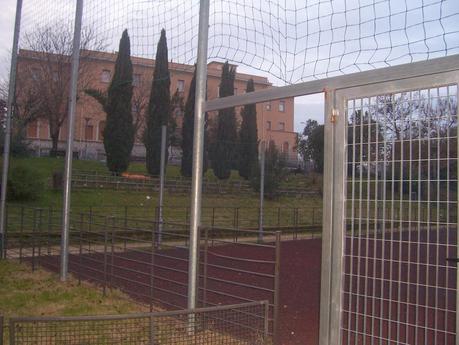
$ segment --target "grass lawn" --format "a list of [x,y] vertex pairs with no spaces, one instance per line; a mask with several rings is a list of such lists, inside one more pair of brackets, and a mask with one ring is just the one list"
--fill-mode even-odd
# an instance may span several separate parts
[[[153,219],[155,215],[155,210],[158,200],[158,193],[104,189],[73,189],[71,204],[74,211],[87,212],[91,206],[94,211],[110,216],[124,216],[126,205],[128,208],[128,216]],[[202,224],[211,224],[212,213],[217,220],[214,225],[227,226],[234,226],[234,208],[238,208],[240,226],[256,226],[258,222],[258,212],[259,198],[255,193],[225,194],[215,194],[205,193],[203,197],[202,205],[203,209]],[[322,205],[322,200],[319,196],[299,199],[295,197],[281,197],[273,200],[265,199],[265,225],[292,225],[294,216],[291,209],[296,208],[303,209],[297,223],[312,223],[312,209],[315,208],[315,216],[320,218],[319,210]],[[28,165],[33,167],[37,175],[50,182],[53,171],[63,170],[64,162],[63,158],[12,158],[12,168],[16,165]],[[187,209],[190,205],[190,198],[189,194],[166,193],[164,200],[165,204],[164,216],[167,221],[185,222],[187,215]],[[62,192],[51,189],[49,185],[36,201],[9,202],[9,206],[27,206],[59,209],[62,205]],[[73,165],[74,169],[107,173],[104,163],[96,161],[85,161],[75,160]],[[321,182],[321,177],[313,176],[308,178],[291,174],[285,184],[290,187],[297,183],[303,186],[310,184],[316,184]],[[129,171],[144,172],[145,167],[143,163],[132,163]],[[179,177],[179,167],[171,166],[168,169],[168,177]],[[233,179],[239,178],[236,171],[233,171]],[[278,207],[282,208],[282,212],[277,211]],[[219,208],[214,212],[213,207]],[[213,174],[209,170],[208,175]]]
[[[60,157],[55,158],[47,157],[30,157],[24,158],[12,157],[11,162],[11,167],[20,164],[24,164],[33,167],[37,174],[46,178],[51,178],[53,172],[64,170],[64,158]],[[283,183],[283,187],[292,187],[296,186],[321,188],[322,180],[321,176],[316,174],[311,174],[307,176],[299,174],[290,174]],[[89,160],[73,160],[73,170],[110,174],[104,162]],[[129,165],[128,172],[135,173],[147,174],[146,170],[145,163],[141,162],[133,162]],[[181,178],[180,166],[168,165],[166,171],[166,178]],[[217,179],[213,173],[212,169],[208,169],[206,173],[205,178],[210,181],[216,181]],[[241,180],[237,171],[232,170],[229,180]]]
[[88,315],[119,314],[137,312],[147,312],[150,308],[135,303],[122,293],[116,290],[107,290],[106,296],[102,295],[101,289],[86,282],[78,283],[76,279],[71,278],[65,283],[60,282],[56,274],[39,269],[34,272],[28,266],[3,260],[0,263],[0,314],[6,317],[13,316],[65,316]]
[[[145,218],[153,220],[155,216],[155,209],[158,199],[158,193],[120,191],[100,189],[96,190],[72,190],[72,211],[88,213],[91,206],[93,214],[101,214],[107,216],[113,216],[124,217],[126,210],[128,218]],[[233,226],[236,211],[240,227],[253,227],[258,225],[258,211],[259,199],[254,195],[222,195],[203,194],[202,222],[206,225],[211,225],[213,216],[215,226]],[[322,200],[318,198],[299,199],[291,197],[284,197],[274,200],[264,200],[264,221],[266,226],[273,225],[294,225],[294,209],[298,207],[298,224],[313,224],[313,211],[316,225],[321,216],[321,206]],[[170,193],[166,193],[164,199],[165,204],[164,211],[164,219],[168,221],[185,223],[189,215],[187,209],[190,203],[189,195]],[[43,193],[40,199],[32,202],[14,203],[9,203],[9,214],[18,216],[19,206],[23,206],[60,209],[62,204],[62,192],[48,190]],[[9,217],[11,225],[15,217]]]
[[[25,165],[33,166],[37,173],[43,176],[51,177],[53,172],[58,171],[64,171],[64,158],[62,157],[53,158],[49,157],[31,157],[23,158],[13,157],[11,161],[11,167],[15,166],[17,164],[27,164]],[[73,160],[73,170],[83,170],[81,171],[104,173],[108,174],[109,172],[104,162],[92,160]],[[135,173],[147,174],[145,163],[141,162],[132,162],[129,166],[128,172]],[[167,177],[172,178],[176,178],[180,177],[180,167],[178,166],[169,165],[167,168]],[[205,177],[210,180],[217,180],[211,169],[210,168],[207,172]],[[233,180],[240,180],[237,171],[232,171],[230,179]]]
[[[8,317],[16,317],[114,315],[149,312],[149,307],[137,304],[120,292],[115,290],[108,290],[106,296],[102,295],[101,289],[86,282],[79,283],[71,277],[66,283],[59,282],[58,275],[39,269],[32,273],[29,267],[20,264],[7,261],[0,261],[0,315],[5,317],[5,326],[9,324]],[[222,333],[218,327],[199,330],[194,335],[188,334],[188,324],[183,322],[186,318],[181,318],[162,316],[157,316],[154,320],[154,334],[151,330],[151,322],[149,318],[124,319],[108,321],[62,322],[37,323],[33,322],[16,324],[15,329],[17,343],[40,344],[145,344],[188,344],[193,343],[208,344],[248,344],[233,337],[229,334]],[[5,327],[1,344],[9,345],[9,328]],[[226,325],[228,321],[221,321],[222,325]]]

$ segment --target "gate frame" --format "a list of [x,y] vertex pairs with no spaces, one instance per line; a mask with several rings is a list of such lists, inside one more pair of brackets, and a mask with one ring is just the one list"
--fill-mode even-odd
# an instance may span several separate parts
[[[347,152],[346,148],[347,140],[347,115],[345,111],[347,100],[357,98],[365,98],[385,94],[392,94],[427,88],[436,88],[450,84],[456,84],[459,91],[459,64],[454,71],[449,70],[426,75],[412,76],[396,80],[384,81],[368,85],[345,88],[338,90],[334,93],[333,98],[328,104],[333,102],[335,111],[341,115],[328,124],[332,129],[325,133],[329,135],[328,143],[331,147],[325,147],[325,152],[329,152],[324,170],[330,176],[324,177],[324,181],[332,181],[333,186],[330,186],[329,196],[333,198],[330,216],[332,220],[329,231],[331,231],[330,240],[331,275],[330,282],[330,314],[329,343],[321,338],[321,345],[342,344],[341,333],[342,297],[344,251],[346,226],[345,222],[346,214],[346,180]],[[456,310],[459,311],[459,296],[456,296]],[[459,331],[459,318],[456,316],[456,331]],[[324,309],[325,297],[321,301],[321,314]],[[458,274],[456,287],[459,287],[459,276]],[[455,342],[459,343],[459,337]]]
[[[434,83],[438,75],[458,74],[459,70],[459,54],[422,61],[414,62],[372,70],[305,82],[297,84],[260,90],[249,93],[210,100],[205,103],[205,111],[215,111],[226,108],[318,93],[325,93],[325,110],[324,117],[325,131],[324,152],[323,215],[321,277],[320,316],[319,345],[341,345],[342,278],[344,229],[345,223],[344,205],[346,169],[344,164],[338,165],[337,161],[342,163],[345,156],[346,129],[343,113],[343,104],[341,104],[341,113],[336,107],[340,105],[338,97],[346,90],[356,88],[367,90],[371,87],[379,87],[383,84],[394,88],[398,85],[403,85],[421,80],[429,80],[429,84]],[[459,317],[456,326],[459,330]],[[459,310],[459,301],[456,308]],[[447,82],[443,80],[442,84]]]

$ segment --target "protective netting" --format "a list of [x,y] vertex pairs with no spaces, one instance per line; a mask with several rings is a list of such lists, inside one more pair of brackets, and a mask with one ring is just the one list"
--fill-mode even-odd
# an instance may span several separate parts
[[457,53],[459,46],[459,3],[454,0],[314,0],[310,1],[290,0],[248,0],[240,1],[223,0],[215,1],[211,12],[210,57],[227,59],[265,71],[286,83],[291,83],[369,69],[383,67]]
[[[245,67],[240,69],[252,73],[256,71],[270,76],[270,80],[280,85],[422,60],[459,53],[459,2],[454,0],[211,0],[208,60],[227,60]],[[127,28],[131,37],[131,48],[134,56],[153,59],[161,28],[166,29],[170,61],[192,65],[196,61],[199,17],[199,0],[113,0],[109,1],[85,0],[83,28],[97,34],[97,38],[104,42],[104,50],[115,51],[123,29]],[[28,48],[24,37],[40,27],[58,27],[71,30],[73,24],[75,1],[25,0],[24,5],[20,46]]]

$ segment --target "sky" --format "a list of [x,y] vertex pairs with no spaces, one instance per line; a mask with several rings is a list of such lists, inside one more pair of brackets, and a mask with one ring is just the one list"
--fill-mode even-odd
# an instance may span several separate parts
[[[210,9],[209,60],[228,59],[239,66],[238,71],[265,76],[276,86],[426,59],[449,54],[459,53],[459,0],[331,0],[240,0],[236,2],[227,0],[212,0]],[[111,0],[109,8],[104,0],[86,0],[83,21],[87,26],[93,27],[99,36],[107,40],[108,51],[116,49],[120,34],[124,28],[128,28],[131,38],[132,55],[153,58],[161,28],[166,28],[169,50],[169,57],[173,62],[194,63],[196,58],[199,0]],[[31,31],[38,25],[51,22],[58,22],[62,25],[72,25],[75,0],[24,0],[22,28],[22,33]],[[16,0],[3,0],[0,15],[0,77],[5,77],[8,69],[8,59],[12,38]],[[295,98],[295,131],[301,131],[304,122],[311,118],[323,123],[323,94]]]
[[[9,57],[11,53],[11,49],[13,38],[15,13],[16,7],[16,0],[2,0],[2,10],[0,13],[0,78],[5,78],[9,69]],[[296,98],[295,100],[294,127],[294,131],[301,132],[306,121],[311,118],[316,120],[320,123],[323,123],[323,113],[324,107],[322,94]],[[258,74],[266,75],[266,73],[260,73]]]
[[5,77],[9,68],[8,62],[9,60],[8,56],[10,55],[13,40],[14,24],[16,4],[16,0],[2,0],[2,11],[0,11],[0,77]]

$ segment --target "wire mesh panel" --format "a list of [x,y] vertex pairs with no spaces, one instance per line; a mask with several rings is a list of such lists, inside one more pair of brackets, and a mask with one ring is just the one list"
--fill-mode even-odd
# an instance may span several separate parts
[[263,302],[250,303],[199,309],[192,311],[163,312],[147,314],[107,316],[71,317],[58,317],[16,318],[10,319],[9,328],[10,345],[31,344],[142,344],[235,344],[264,344],[268,341],[266,317],[267,313],[267,304]]
[[456,266],[449,259],[457,256],[457,84],[448,84],[437,87],[414,89],[398,93],[385,93],[369,97],[346,99],[347,131],[347,184],[344,263],[342,337],[342,344],[456,344]]
[[[97,284],[104,292],[109,288],[116,288],[128,294],[135,302],[149,304],[151,310],[174,310],[187,308],[188,250],[188,224],[164,222],[160,231],[158,222],[141,218],[102,215],[100,210],[93,208],[91,213],[72,213],[69,240],[69,271],[75,278]],[[270,334],[274,333],[279,302],[280,248],[280,233],[264,230],[264,243],[258,243],[258,231],[228,228],[207,227],[200,230],[198,305],[205,307],[267,300],[269,304],[268,322]],[[32,270],[39,267],[58,272],[60,259],[60,210],[22,207],[9,207],[8,212],[7,257],[30,264]]]

